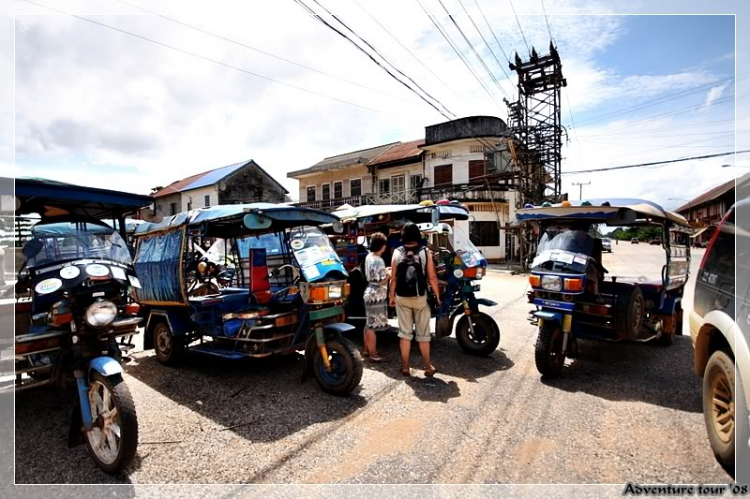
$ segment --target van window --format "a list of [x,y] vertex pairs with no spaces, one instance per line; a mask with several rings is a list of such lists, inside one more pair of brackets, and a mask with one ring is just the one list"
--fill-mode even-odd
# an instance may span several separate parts
[[704,271],[719,275],[726,279],[734,280],[735,268],[735,213],[733,209],[719,230],[719,234],[710,249],[710,253],[707,255],[704,267]]

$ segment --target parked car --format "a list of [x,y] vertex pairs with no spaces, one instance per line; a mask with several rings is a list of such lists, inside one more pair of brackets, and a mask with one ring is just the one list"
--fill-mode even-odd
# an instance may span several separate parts
[[639,240],[637,238],[633,238],[632,240],[631,238],[631,244],[639,244]]
[[[750,244],[750,226],[735,225],[737,221],[747,223],[747,213],[750,209],[750,197],[734,206],[725,216],[709,243],[697,274],[693,310],[690,314],[690,326],[696,373],[703,377],[702,387],[704,420],[710,444],[718,462],[735,477],[735,460],[747,466],[750,455],[748,409],[747,402],[750,398],[750,350],[748,346],[748,337],[750,317],[750,265],[747,258]],[[746,480],[750,477],[739,471],[736,480]],[[735,442],[739,442],[739,448],[735,450]]]
[[650,246],[651,245],[661,245],[661,240],[657,238],[654,238],[649,241]]
[[602,238],[602,251],[608,252],[611,253],[612,251],[612,246],[611,239],[607,238]]

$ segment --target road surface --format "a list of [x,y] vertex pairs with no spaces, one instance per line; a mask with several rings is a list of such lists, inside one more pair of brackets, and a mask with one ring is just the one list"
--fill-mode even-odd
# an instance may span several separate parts
[[[440,371],[433,379],[424,378],[419,369],[407,380],[400,375],[396,340],[382,336],[378,347],[390,361],[384,365],[367,364],[359,392],[343,399],[323,394],[312,380],[300,383],[301,360],[293,358],[256,362],[227,363],[193,355],[187,366],[176,369],[160,366],[152,352],[137,352],[125,375],[135,399],[140,425],[140,442],[135,464],[123,476],[109,477],[96,469],[83,447],[66,449],[67,423],[72,404],[53,390],[18,393],[16,401],[16,482],[245,483],[434,483],[619,483],[630,481],[645,483],[726,483],[730,478],[715,462],[706,437],[701,410],[700,379],[692,373],[692,349],[688,335],[679,337],[673,346],[580,343],[580,358],[568,363],[561,378],[551,381],[541,380],[532,360],[537,331],[527,323],[526,277],[491,271],[484,281],[482,294],[501,303],[490,311],[502,329],[501,347],[487,359],[464,356],[452,337],[434,343],[434,363]],[[631,275],[659,274],[664,257],[657,246],[618,244],[603,263],[609,270]],[[412,365],[420,365],[415,351]]]

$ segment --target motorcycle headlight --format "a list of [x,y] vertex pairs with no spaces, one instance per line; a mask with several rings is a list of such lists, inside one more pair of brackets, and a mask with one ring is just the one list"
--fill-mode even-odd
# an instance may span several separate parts
[[88,307],[85,314],[85,320],[88,325],[95,328],[101,328],[107,326],[113,322],[117,315],[117,308],[115,304],[110,301],[104,300],[98,300]]
[[329,288],[329,292],[328,294],[330,299],[335,300],[341,299],[343,294],[343,285],[341,284],[336,284],[334,285],[330,285]]
[[541,284],[543,289],[551,291],[562,291],[562,281],[561,277],[557,276],[546,275],[542,277]]

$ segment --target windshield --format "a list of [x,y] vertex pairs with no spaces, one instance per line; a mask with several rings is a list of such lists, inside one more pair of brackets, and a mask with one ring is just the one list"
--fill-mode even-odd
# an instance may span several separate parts
[[269,256],[279,255],[285,253],[282,238],[280,238],[278,233],[267,233],[269,234],[256,235],[243,238],[237,240],[238,248],[241,255],[246,255],[251,248],[255,249],[264,248],[266,249],[266,254]]
[[103,224],[87,222],[59,222],[57,223],[39,223],[30,228],[31,238],[26,244],[23,251],[27,259],[27,266],[32,267],[59,262],[86,258],[91,259],[103,259],[125,264],[131,264],[131,256],[126,244],[117,231],[111,227]]
[[469,268],[484,266],[486,267],[487,262],[480,250],[471,242],[470,238],[462,228],[458,226],[453,228],[453,248],[456,253],[461,259],[464,265]]
[[329,270],[339,270],[343,269],[341,262],[328,236],[320,228],[309,226],[293,228],[289,236],[290,246],[305,278],[309,281],[317,280]]
[[592,253],[594,246],[594,239],[584,230],[565,228],[547,228],[540,239],[537,249],[536,256],[532,263],[532,269],[548,262],[552,262],[577,271],[584,271],[588,261],[588,257]]

